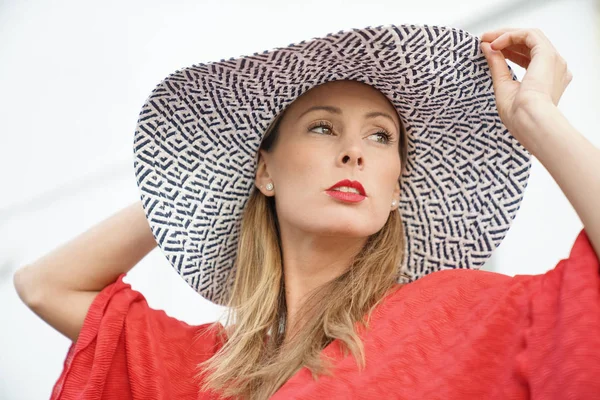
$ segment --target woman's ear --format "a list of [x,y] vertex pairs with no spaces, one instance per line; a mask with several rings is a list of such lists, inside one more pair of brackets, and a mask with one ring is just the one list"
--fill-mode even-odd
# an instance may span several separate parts
[[395,199],[399,200],[401,194],[400,181],[401,178],[399,178],[396,183],[395,188],[393,194]]
[[393,192],[392,205],[391,204],[392,209],[397,209],[400,201],[401,192],[400,187],[400,177],[397,181]]
[[272,179],[268,171],[265,154],[264,150],[260,149],[259,154],[255,179],[255,185],[264,195],[268,196],[272,196],[272,191],[268,191],[265,187],[270,183],[273,184]]

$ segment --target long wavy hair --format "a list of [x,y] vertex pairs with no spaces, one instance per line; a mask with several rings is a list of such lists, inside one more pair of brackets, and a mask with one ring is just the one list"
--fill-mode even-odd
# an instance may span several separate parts
[[[243,399],[267,399],[301,368],[308,367],[314,379],[323,374],[331,375],[331,363],[319,353],[333,340],[338,339],[344,354],[351,353],[362,370],[365,365],[364,347],[355,328],[356,322],[368,329],[371,312],[394,288],[400,276],[399,268],[404,258],[404,231],[400,212],[391,212],[384,226],[370,237],[343,274],[312,291],[298,312],[298,320],[305,321],[292,338],[287,338],[284,350],[282,345],[286,332],[286,302],[279,228],[274,197],[267,197],[254,187],[244,210],[235,266],[228,280],[230,289],[223,295],[222,303],[227,305],[225,329],[218,330],[223,346],[209,359],[199,364],[197,378],[202,377],[201,391],[214,391],[222,396]],[[285,111],[276,117],[266,132],[260,148],[268,152],[273,151],[279,134],[279,126]],[[401,120],[398,147],[403,172],[407,158],[406,132]],[[317,306],[327,303],[327,307]]]

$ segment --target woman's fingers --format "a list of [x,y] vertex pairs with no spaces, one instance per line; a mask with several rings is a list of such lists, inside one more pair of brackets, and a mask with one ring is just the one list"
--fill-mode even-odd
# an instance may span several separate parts
[[[512,75],[506,63],[505,57],[501,51],[496,51],[492,50],[489,42],[481,42],[481,48],[486,58],[489,65],[493,83],[494,91],[497,99],[503,99],[509,96],[509,93],[517,89],[514,85],[518,85],[518,82],[513,82]],[[499,104],[499,110],[502,115],[503,112],[503,107]]]
[[[493,42],[499,37],[508,32],[514,32],[522,29],[505,28],[500,30],[488,32],[485,33],[480,37],[481,41],[488,42]],[[507,47],[507,49],[514,53],[520,54],[527,57],[527,58],[531,59],[531,49],[524,44],[518,43],[517,44],[513,44]],[[493,47],[494,51],[498,48]]]
[[534,80],[543,85],[553,82],[555,80],[557,64],[557,52],[549,41],[542,32],[537,29],[507,30],[494,39],[490,44],[491,49],[498,51],[507,50],[514,52],[514,46],[525,46],[530,49],[529,56],[529,62],[515,54],[513,61],[520,65],[527,64],[527,73],[523,79]]
[[498,30],[486,32],[480,37],[481,40],[485,42],[491,42],[506,32],[513,31],[521,30],[522,29],[512,28],[504,28]]
[[481,46],[490,66],[492,76],[497,84],[495,88],[498,95],[499,94],[512,92],[514,84],[508,82],[508,68],[502,64],[509,60],[526,69],[526,73],[517,92],[529,96],[547,95],[556,106],[565,89],[572,79],[572,72],[568,70],[566,62],[556,50],[548,38],[538,29],[512,29],[508,28],[484,33],[481,37]]
[[501,50],[502,54],[506,57],[505,58],[510,60],[514,62],[518,65],[526,69],[528,68],[531,61],[530,57],[528,57],[522,54],[516,52],[509,48],[510,49],[505,49]]
[[495,39],[490,43],[492,50],[501,50],[506,48],[510,46],[519,45],[524,45],[530,50],[534,48],[537,43],[535,40],[535,38],[529,35],[527,31],[513,31],[509,32],[506,32],[501,35]]
[[[538,29],[502,29],[484,33],[481,37],[480,47],[487,60],[492,78],[497,108],[502,121],[516,137],[520,137],[520,131],[523,125],[518,120],[527,114],[518,111],[532,107],[544,107],[550,104],[557,105],[566,87],[572,79],[572,75],[563,59],[546,36]],[[507,61],[508,59],[526,70],[523,78],[519,81],[513,80]]]
[[531,58],[531,50],[526,46],[522,44],[517,44],[507,47],[506,49],[518,54],[520,54],[529,58]]
[[524,30],[512,30],[503,33],[493,40],[491,42],[492,49],[497,50],[501,50],[509,47],[513,47],[517,46],[521,50],[518,52],[531,56],[531,52],[540,48],[546,48],[551,51],[556,52],[552,44],[544,34],[538,29],[528,29]]

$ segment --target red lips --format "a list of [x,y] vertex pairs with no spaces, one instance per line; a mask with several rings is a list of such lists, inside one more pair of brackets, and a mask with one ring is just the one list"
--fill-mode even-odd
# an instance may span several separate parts
[[351,187],[357,189],[361,195],[366,196],[365,190],[364,189],[360,182],[356,181],[352,181],[347,179],[340,181],[335,184],[327,190],[332,190],[336,188],[344,186],[349,187]]

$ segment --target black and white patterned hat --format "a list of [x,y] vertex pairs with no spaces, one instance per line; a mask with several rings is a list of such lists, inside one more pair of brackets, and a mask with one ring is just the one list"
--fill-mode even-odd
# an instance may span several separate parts
[[399,267],[412,281],[434,271],[451,268],[480,268],[503,239],[519,207],[530,174],[531,156],[503,125],[497,111],[489,67],[479,47],[479,39],[464,31],[447,27],[404,25],[390,25],[344,31],[252,55],[195,65],[175,71],[158,84],[143,105],[134,136],[134,171],[148,221],[160,249],[185,281],[206,299],[219,304],[228,273],[234,266],[243,209],[254,186],[258,150],[264,134],[273,119],[299,96],[315,86],[334,80],[356,80],[370,85],[382,92],[396,108],[406,128],[409,148],[407,167],[402,177],[402,189],[399,207],[407,238],[405,263]]

